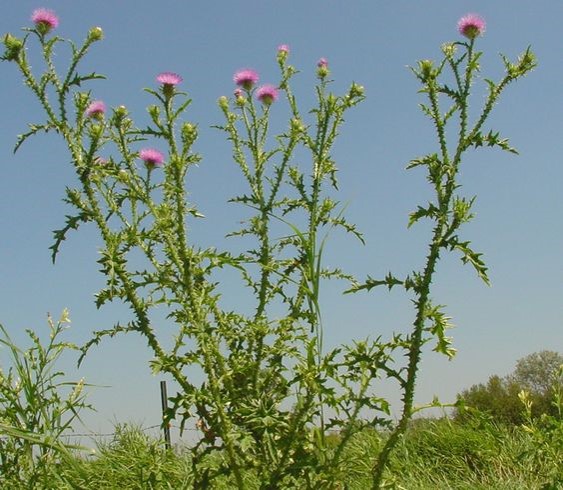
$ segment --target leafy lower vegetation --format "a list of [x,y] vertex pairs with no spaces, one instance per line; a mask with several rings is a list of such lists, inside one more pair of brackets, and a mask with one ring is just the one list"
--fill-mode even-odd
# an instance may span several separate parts
[[[151,489],[234,488],[237,484],[230,472],[219,472],[226,458],[224,451],[209,453],[204,462],[214,476],[211,482],[194,471],[194,456],[190,446],[179,443],[169,450],[162,439],[149,436],[139,427],[125,424],[117,426],[111,440],[97,443],[95,450],[89,450],[76,443],[93,442],[68,438],[81,410],[92,408],[86,404],[82,381],[70,383],[56,365],[66,350],[73,352],[77,347],[60,339],[70,322],[66,311],[58,323],[49,320],[49,339],[46,346],[30,331],[31,347],[23,349],[13,343],[3,327],[0,342],[11,350],[12,358],[8,372],[0,375],[0,487],[8,489],[34,488],[53,489],[147,488]],[[504,391],[490,390],[478,397],[473,396],[491,385],[477,385],[463,392],[453,416],[436,419],[421,418],[410,421],[389,460],[384,488],[409,489],[530,489],[556,490],[563,485],[563,468],[560,464],[563,448],[563,357],[557,352],[543,351],[518,360],[515,371],[504,380],[521,389],[514,399],[507,399]],[[379,455],[393,431],[378,427],[361,429],[350,437],[339,458],[341,463],[332,469],[330,487],[336,489],[366,489],[373,481],[372,460]],[[265,489],[260,473],[246,469],[240,476],[247,489]],[[327,436],[325,457],[330,458],[341,446],[345,432],[333,432]],[[506,413],[517,414],[516,418],[508,419]],[[310,485],[285,488],[315,488]],[[534,399],[540,401],[539,407],[534,405]],[[504,408],[513,403],[511,410]]]
[[[412,69],[425,101],[420,107],[436,130],[435,151],[411,161],[407,168],[423,171],[432,191],[432,199],[410,214],[409,227],[424,219],[433,223],[422,265],[402,278],[390,272],[383,278],[358,279],[324,262],[328,235],[338,231],[363,244],[363,234],[345,217],[345,208],[338,200],[338,168],[332,151],[345,118],[365,97],[363,86],[353,83],[342,95],[332,92],[328,60],[321,58],[317,64],[313,106],[304,108],[291,89],[299,71],[291,65],[288,45],[277,48],[278,84],[257,86],[258,74],[251,69],[236,72],[234,97],[219,97],[220,123],[213,129],[227,140],[244,188],[230,202],[245,209],[241,227],[226,233],[238,244],[229,249],[202,248],[191,223],[204,217],[195,204],[188,201],[191,170],[205,158],[192,150],[201,128],[185,119],[192,99],[179,88],[183,77],[167,71],[156,76],[157,88],[146,88],[148,125],[138,126],[125,105],[107,111],[105,103],[92,97],[91,84],[105,78],[98,73],[80,73],[81,62],[104,35],[100,27],[91,28],[80,47],[54,34],[60,23],[55,13],[38,8],[22,38],[5,34],[3,60],[15,66],[44,111],[44,119],[18,138],[15,150],[37,133],[54,133],[65,142],[77,178],[67,187],[64,199],[70,210],[51,247],[54,262],[69,234],[88,225],[98,232],[100,251],[99,265],[106,282],[95,298],[99,309],[112,302],[124,304],[132,315],[96,332],[80,350],[80,362],[92,348],[117,335],[140,335],[149,347],[153,371],[174,380],[179,389],[172,397],[163,422],[198,426],[197,442],[173,453],[133,428],[118,428],[116,439],[90,460],[73,451],[63,438],[84,405],[80,383],[62,384],[52,366],[60,353],[77,347],[55,341],[61,330],[53,325],[46,349],[32,331],[33,348],[26,352],[16,347],[3,330],[15,366],[2,381],[3,475],[6,484],[61,488],[164,488],[313,489],[413,487],[427,480],[432,488],[444,481],[467,480],[469,485],[490,485],[487,467],[501,453],[480,445],[463,419],[412,424],[417,377],[424,345],[431,344],[436,352],[451,358],[456,354],[447,330],[452,326],[444,307],[432,297],[436,268],[442,257],[453,251],[488,284],[487,265],[461,231],[472,218],[474,198],[461,194],[460,171],[466,151],[485,146],[516,153],[505,138],[486,125],[505,88],[531,71],[537,63],[529,48],[515,62],[501,56],[504,72],[497,81],[485,79],[487,91],[479,110],[468,110],[481,69],[477,42],[486,24],[476,14],[461,18],[458,28],[464,40],[443,44],[439,61],[421,60]],[[412,325],[386,339],[379,333],[326,350],[323,340],[322,289],[327,280],[345,281],[348,295],[383,287],[408,295],[413,305]],[[541,449],[546,461],[556,457],[559,419],[550,413],[538,422],[531,392],[522,391],[518,396],[525,409],[520,430],[482,438],[485,445],[524,431],[529,445],[511,465],[520,477],[520,467]],[[223,302],[221,276],[225,269],[238,273],[251,308],[228,309]],[[382,377],[396,384],[402,395],[397,422],[392,419],[389,401],[379,395],[375,387]],[[43,72],[33,69],[27,56],[36,48],[43,60]],[[271,124],[283,102],[288,119],[283,125]],[[65,64],[56,51],[70,45],[70,60]],[[156,307],[166,319],[161,329],[153,321]],[[540,476],[549,484],[557,478],[546,470]],[[498,430],[490,422],[481,431]],[[200,380],[187,374],[200,371]]]
[[[563,483],[563,471],[560,464],[563,434],[559,420],[558,442],[554,439],[547,445],[537,438],[546,436],[553,429],[537,427],[537,432],[531,432],[520,426],[503,425],[483,416],[475,417],[462,423],[446,419],[422,419],[413,421],[391,457],[389,468],[391,476],[386,484],[387,488],[414,490],[419,489],[513,490],[558,489]],[[162,441],[151,438],[135,426],[119,426],[113,440],[98,445],[95,455],[88,456],[86,452],[76,453],[50,466],[38,488],[77,489],[123,488],[134,489],[188,489],[195,488],[232,489],[236,484],[232,477],[223,474],[207,487],[196,486],[190,452],[180,446],[171,451],[165,449]],[[367,430],[354,435],[343,456],[344,463],[334,471],[333,489],[363,490],[372,484],[370,459],[376,456],[385,442],[386,433]],[[259,476],[253,472],[244,472],[242,476],[246,486],[251,489],[262,489]],[[28,488],[25,481],[3,477],[2,488]],[[221,464],[221,455],[215,454],[209,464],[218,468]]]

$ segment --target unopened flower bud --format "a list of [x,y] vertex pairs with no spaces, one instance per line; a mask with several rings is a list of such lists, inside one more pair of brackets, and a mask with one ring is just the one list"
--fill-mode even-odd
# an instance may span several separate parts
[[320,59],[317,63],[317,74],[318,78],[323,79],[327,77],[330,72],[328,66],[328,61],[324,58],[320,58]]
[[129,181],[129,176],[128,172],[124,169],[120,169],[117,175],[117,179],[121,182],[126,183]]
[[123,105],[119,105],[114,111],[114,115],[117,120],[123,120],[126,116],[127,118],[128,113],[127,108]]
[[296,133],[300,133],[305,131],[305,127],[300,119],[294,118],[291,121],[291,128],[292,132]]
[[151,105],[147,108],[148,112],[153,120],[157,120],[159,117],[160,113],[160,109],[158,106],[154,105]]
[[457,50],[456,44],[452,43],[444,43],[441,47],[442,51],[446,57],[446,58],[450,59],[453,58]]
[[364,87],[361,85],[354,83],[352,83],[349,93],[350,98],[363,97],[364,95]]
[[4,57],[5,60],[10,61],[16,60],[20,52],[23,47],[23,41],[16,37],[8,33],[5,36],[3,41],[6,48],[6,51]]
[[288,45],[284,44],[283,44],[278,47],[277,52],[277,58],[278,62],[283,63],[285,62],[289,54],[290,49]]
[[99,139],[103,134],[103,125],[99,124],[93,124],[89,129],[89,133],[93,140],[94,139]]
[[233,93],[235,97],[236,104],[241,107],[246,103],[246,98],[244,97],[244,93],[242,89],[238,88],[236,89],[235,89]]
[[77,107],[82,107],[86,108],[88,105],[90,100],[90,96],[88,93],[82,92],[77,92],[75,95],[75,102]]
[[88,33],[88,41],[93,42],[99,41],[103,39],[104,35],[104,33],[101,27],[97,26],[92,28],[91,28]]
[[221,96],[220,98],[219,96],[218,103],[219,107],[224,111],[228,111],[229,107],[229,105],[228,98],[225,96]]
[[424,80],[435,77],[435,72],[433,62],[430,60],[422,60],[420,61],[419,62],[419,66],[420,72]]
[[197,138],[197,127],[193,124],[185,122],[182,126],[181,133],[184,144],[191,145]]

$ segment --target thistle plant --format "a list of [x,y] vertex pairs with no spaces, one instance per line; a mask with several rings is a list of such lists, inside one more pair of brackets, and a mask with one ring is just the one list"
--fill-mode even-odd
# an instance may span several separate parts
[[[410,215],[409,227],[425,217],[434,223],[424,267],[403,278],[399,278],[390,273],[383,279],[368,278],[364,283],[355,285],[351,291],[369,290],[378,286],[385,286],[390,290],[395,287],[401,287],[413,296],[415,315],[411,332],[404,338],[404,347],[407,364],[396,379],[402,391],[402,413],[373,467],[373,488],[380,488],[391,452],[406,429],[408,422],[417,409],[413,404],[416,382],[423,346],[430,342],[435,342],[434,350],[452,359],[456,353],[446,332],[451,326],[450,319],[444,312],[443,307],[431,299],[431,286],[435,276],[436,265],[445,252],[458,252],[464,264],[470,264],[485,283],[490,284],[482,254],[474,251],[470,242],[460,235],[461,227],[473,218],[472,207],[476,199],[464,197],[460,192],[459,172],[463,156],[468,150],[481,147],[496,147],[511,153],[517,153],[499,133],[485,128],[486,121],[504,89],[512,82],[529,73],[537,65],[533,54],[529,48],[514,62],[501,55],[505,70],[504,75],[498,82],[485,78],[488,90],[484,104],[476,118],[472,122],[469,110],[472,86],[480,71],[480,60],[482,53],[476,50],[475,45],[485,28],[485,21],[474,13],[461,18],[458,24],[459,33],[467,40],[444,44],[442,48],[443,58],[438,64],[430,60],[419,61],[412,71],[422,86],[421,91],[428,99],[420,107],[424,114],[429,117],[435,127],[438,151],[410,161],[407,169],[423,167],[434,193],[434,200],[420,206]],[[455,133],[457,137],[452,142],[446,135]]]
[[[189,171],[201,158],[191,150],[198,133],[197,124],[181,120],[191,101],[181,89],[182,77],[169,71],[156,76],[157,88],[145,89],[155,103],[148,105],[149,126],[137,128],[124,105],[111,109],[82,88],[86,82],[104,78],[96,73],[81,75],[77,67],[93,44],[104,37],[101,28],[92,28],[81,47],[70,42],[72,54],[65,73],[56,72],[52,59],[56,45],[67,42],[52,34],[58,24],[53,13],[40,13],[22,39],[6,34],[4,60],[14,62],[45,110],[46,122],[30,125],[30,130],[18,139],[16,149],[33,134],[55,130],[66,142],[76,172],[77,186],[67,188],[65,200],[74,210],[61,230],[54,231],[53,262],[69,232],[89,223],[98,229],[102,243],[99,262],[107,284],[96,297],[97,307],[116,300],[128,305],[134,319],[97,332],[83,348],[83,356],[104,338],[134,331],[144,337],[153,354],[152,370],[170,375],[180,387],[165,420],[179,419],[182,427],[191,420],[201,430],[201,437],[190,453],[195,481],[204,486],[227,474],[231,485],[246,489],[248,474],[263,481],[263,488],[284,488],[304,481],[316,489],[323,480],[330,487],[331,460],[326,450],[325,430],[355,425],[362,406],[372,403],[365,395],[345,399],[330,383],[340,383],[353,394],[356,375],[369,372],[366,366],[358,369],[350,356],[336,362],[339,351],[323,354],[319,290],[323,277],[345,277],[339,270],[327,270],[322,261],[325,236],[331,229],[340,227],[362,238],[327,193],[336,183],[336,167],[330,153],[345,112],[363,99],[363,89],[355,83],[343,97],[328,92],[328,65],[324,59],[318,65],[317,105],[310,129],[302,119],[289,84],[297,70],[287,64],[288,48],[277,51],[282,81],[257,87],[258,74],[251,70],[238,71],[233,80],[238,87],[233,102],[221,96],[218,102],[227,122],[221,127],[233,145],[233,156],[249,186],[249,192],[232,200],[249,205],[256,213],[236,235],[253,235],[259,246],[238,256],[225,251],[198,248],[188,223],[203,216],[186,197]],[[253,316],[223,309],[215,275],[224,267],[236,268],[257,302]],[[281,93],[285,95],[292,116],[283,135],[271,136],[268,121]],[[47,67],[41,75],[32,73],[25,51],[34,38],[39,44]],[[176,325],[172,337],[166,334],[171,325],[155,325],[151,319],[155,307],[166,311],[167,323]],[[325,427],[324,406],[345,410],[346,418],[335,420]],[[297,149],[309,155],[311,168],[306,174],[294,160]],[[203,373],[204,382],[196,384],[187,375],[195,367]],[[286,315],[273,316],[278,304],[286,304]],[[339,372],[350,364],[352,374],[339,378]]]
[[[153,355],[152,371],[169,375],[180,386],[163,423],[178,419],[182,427],[193,422],[201,435],[190,451],[194,486],[204,488],[222,483],[234,488],[338,488],[346,447],[353,436],[366,427],[388,423],[389,403],[375,393],[374,382],[381,377],[396,379],[404,393],[403,414],[374,465],[373,486],[379,489],[389,455],[414,412],[413,399],[422,345],[436,337],[439,351],[451,356],[453,352],[445,332],[449,322],[441,308],[430,301],[430,286],[441,252],[458,249],[486,281],[486,269],[481,259],[458,235],[459,226],[470,219],[472,201],[458,195],[457,176],[462,154],[470,147],[488,145],[514,151],[495,132],[483,133],[483,125],[504,87],[534,67],[533,56],[528,50],[516,64],[505,61],[507,74],[499,83],[489,82],[489,99],[476,123],[469,125],[468,102],[480,55],[473,44],[482,27],[473,17],[460,29],[469,42],[445,45],[439,66],[424,60],[414,70],[431,102],[422,109],[435,122],[440,152],[411,162],[411,167],[424,166],[436,193],[436,202],[419,208],[411,217],[411,224],[426,216],[436,222],[425,267],[402,280],[390,274],[384,279],[358,283],[338,267],[328,268],[323,259],[328,235],[340,229],[363,242],[362,234],[344,216],[345,207],[334,198],[338,188],[337,167],[331,152],[346,113],[364,99],[364,88],[354,82],[343,96],[332,93],[329,62],[322,57],[317,64],[316,104],[303,113],[291,87],[298,70],[289,63],[290,47],[282,44],[276,54],[281,76],[277,83],[260,85],[258,72],[247,68],[234,73],[234,97],[220,97],[218,103],[225,122],[216,126],[230,140],[233,158],[248,188],[230,201],[247,207],[252,215],[230,236],[250,239],[255,245],[243,253],[199,247],[190,225],[203,216],[194,204],[187,200],[190,171],[202,158],[192,150],[199,132],[198,125],[185,119],[191,101],[178,74],[167,71],[156,76],[156,86],[145,90],[153,102],[147,108],[150,124],[138,128],[124,105],[109,109],[83,85],[105,77],[96,73],[80,74],[79,65],[93,44],[103,39],[103,30],[92,27],[81,47],[52,34],[60,23],[54,13],[42,10],[33,14],[34,26],[21,38],[6,34],[3,60],[15,63],[45,111],[46,121],[34,125],[18,139],[16,149],[35,133],[54,131],[65,140],[76,174],[76,184],[66,190],[65,200],[73,210],[62,229],[54,231],[53,262],[69,232],[89,223],[97,228],[102,242],[99,263],[107,285],[95,297],[98,308],[115,300],[128,306],[133,319],[96,332],[82,350],[82,357],[105,337],[135,332],[144,338]],[[354,281],[354,291],[385,285],[390,288],[401,285],[415,296],[416,314],[411,335],[396,334],[391,340],[358,341],[324,352],[321,289],[327,278]],[[238,271],[255,304],[251,315],[222,307],[220,273],[226,267]],[[39,45],[47,68],[40,74],[33,74],[25,51],[35,40]],[[66,70],[59,74],[52,61],[56,45],[69,42],[72,54]],[[291,115],[281,134],[273,134],[270,122],[283,102]],[[459,122],[459,141],[452,151],[445,136],[445,127],[456,115]],[[454,89],[438,82],[447,67],[453,72]],[[410,363],[404,368],[394,365],[397,355],[406,351]],[[453,103],[444,115],[438,104],[444,95]],[[155,324],[155,307],[165,312],[166,319]],[[195,370],[203,373],[201,384],[187,374]],[[327,433],[332,430],[339,435],[329,443]]]

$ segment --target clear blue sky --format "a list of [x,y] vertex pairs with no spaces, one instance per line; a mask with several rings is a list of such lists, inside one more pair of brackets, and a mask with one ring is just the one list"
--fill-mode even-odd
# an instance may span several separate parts
[[[495,109],[490,123],[519,149],[520,157],[489,150],[471,153],[461,174],[466,195],[477,195],[476,220],[463,231],[489,264],[492,287],[487,287],[454,255],[439,266],[432,298],[445,305],[457,328],[452,332],[459,354],[451,363],[432,353],[423,361],[417,401],[424,404],[437,394],[443,402],[453,401],[457,392],[494,374],[508,374],[519,357],[545,348],[563,351],[562,319],[563,279],[563,99],[562,2],[423,1],[338,1],[320,0],[272,2],[262,0],[197,2],[120,0],[116,2],[57,1],[33,2],[21,0],[4,4],[0,33],[14,32],[27,23],[34,7],[55,9],[60,18],[59,35],[79,41],[94,24],[104,28],[105,40],[95,46],[83,69],[105,73],[109,80],[91,84],[93,95],[111,106],[125,104],[139,119],[150,100],[141,88],[153,85],[156,73],[175,70],[185,78],[183,86],[195,100],[187,117],[201,127],[198,148],[204,158],[190,185],[191,199],[208,218],[197,227],[201,245],[229,246],[222,236],[236,227],[242,211],[225,203],[235,192],[241,178],[230,158],[228,142],[211,125],[223,122],[215,100],[232,92],[232,72],[243,67],[255,67],[264,82],[277,80],[276,47],[283,42],[291,46],[291,62],[302,72],[295,80],[295,90],[307,105],[311,100],[315,63],[321,56],[329,59],[335,91],[343,91],[353,80],[365,86],[368,101],[349,113],[335,152],[341,183],[340,201],[348,203],[348,216],[366,235],[367,247],[334,237],[330,242],[329,261],[360,277],[385,275],[390,269],[400,276],[422,266],[429,229],[424,225],[407,231],[408,213],[430,196],[423,172],[405,171],[406,162],[435,148],[432,127],[419,111],[418,85],[406,67],[423,58],[439,58],[441,43],[458,39],[455,22],[466,12],[479,12],[487,21],[487,33],[481,40],[483,76],[497,78],[501,69],[499,51],[513,58],[530,44],[539,58],[539,67],[529,76],[509,88]],[[61,202],[65,186],[75,182],[63,144],[52,134],[35,138],[13,156],[11,149],[27,123],[43,120],[37,103],[23,85],[13,65],[3,63],[1,69],[0,112],[0,230],[0,320],[20,342],[26,326],[45,332],[46,311],[56,316],[68,306],[73,322],[68,339],[83,344],[92,330],[109,327],[114,321],[128,319],[125,309],[116,305],[97,312],[92,296],[104,284],[96,263],[99,244],[95,229],[86,227],[65,243],[55,267],[50,263],[51,231],[61,227],[67,207]],[[85,377],[88,382],[111,387],[92,390],[91,400],[99,413],[85,418],[93,430],[110,430],[112,421],[139,421],[151,426],[159,421],[158,379],[151,376],[147,365],[150,355],[142,340],[132,335],[104,342],[92,351],[79,372],[69,358],[63,366],[73,378]],[[408,329],[413,315],[409,299],[399,291],[341,297],[341,285],[326,287],[323,299],[327,345]],[[236,287],[224,294],[228,304],[243,302]],[[59,52],[57,61],[64,64],[67,53]],[[479,94],[474,102],[476,108],[483,100]],[[0,364],[7,354],[0,350]]]

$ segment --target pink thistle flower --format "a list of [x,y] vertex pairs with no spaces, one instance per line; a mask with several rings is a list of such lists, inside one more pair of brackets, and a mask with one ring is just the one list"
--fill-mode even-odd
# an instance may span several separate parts
[[327,59],[323,57],[318,60],[317,65],[317,76],[321,79],[325,79],[329,73],[328,63]]
[[246,102],[246,98],[244,97],[244,93],[242,89],[238,88],[236,88],[233,93],[235,97],[236,104],[240,107],[242,107]]
[[277,58],[278,62],[283,64],[286,60],[289,55],[290,50],[288,45],[284,44],[281,45],[277,47]]
[[41,33],[46,34],[52,29],[56,28],[59,24],[59,20],[56,14],[51,10],[40,8],[33,11],[31,18],[32,21],[40,31]]
[[468,38],[473,39],[483,34],[485,30],[486,24],[483,18],[477,14],[467,14],[459,20],[457,25],[459,33]]
[[166,86],[166,85],[173,86],[177,85],[183,81],[182,77],[179,75],[175,73],[171,72],[164,72],[159,74],[156,78],[157,82]]
[[139,153],[139,158],[144,161],[145,165],[150,169],[157,167],[161,167],[164,162],[164,155],[159,151],[155,149],[148,148],[146,149],[142,149]]
[[275,86],[271,85],[262,85],[257,91],[256,96],[259,101],[266,105],[269,105],[276,101],[278,97],[278,90]]
[[90,103],[85,112],[87,117],[100,118],[103,116],[106,110],[106,106],[104,102],[100,100],[97,100]]
[[247,90],[249,90],[259,81],[259,76],[257,72],[251,69],[244,69],[237,71],[234,75],[233,80],[237,85],[242,87]]

